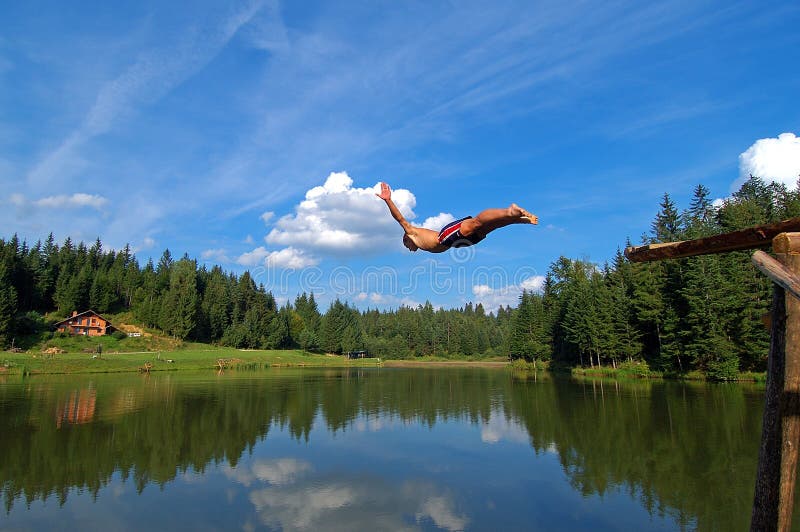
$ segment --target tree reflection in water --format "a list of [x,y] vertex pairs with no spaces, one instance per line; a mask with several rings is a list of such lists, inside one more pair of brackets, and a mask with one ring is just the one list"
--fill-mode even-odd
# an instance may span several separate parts
[[[459,487],[406,479],[395,482],[377,472],[356,476],[343,469],[335,475],[297,457],[247,459],[272,431],[288,434],[296,442],[312,446],[319,430],[333,438],[353,431],[402,433],[408,427],[434,428],[452,421],[478,428],[482,446],[525,440],[535,453],[555,456],[571,487],[582,496],[601,496],[622,490],[638,501],[651,516],[669,516],[678,527],[706,529],[741,529],[749,522],[761,419],[762,390],[743,386],[653,382],[577,381],[539,376],[535,381],[517,377],[504,370],[281,370],[260,373],[194,374],[42,378],[0,384],[0,480],[7,514],[19,503],[54,498],[62,505],[75,488],[97,495],[117,475],[141,493],[148,484],[162,486],[191,471],[203,475],[210,466],[244,488],[262,526],[305,529],[323,522],[352,527],[402,528],[409,525],[428,525],[453,530],[468,528],[475,518],[454,502]],[[539,494],[525,492],[525,482],[519,482],[517,497],[534,500]],[[385,439],[372,442],[394,453]],[[407,449],[410,457],[427,449]]]

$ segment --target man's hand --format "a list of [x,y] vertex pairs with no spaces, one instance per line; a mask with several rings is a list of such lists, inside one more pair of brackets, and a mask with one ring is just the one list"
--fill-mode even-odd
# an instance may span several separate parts
[[381,192],[375,196],[379,196],[378,197],[385,201],[387,201],[391,199],[391,189],[387,183],[383,182],[380,183],[381,187]]

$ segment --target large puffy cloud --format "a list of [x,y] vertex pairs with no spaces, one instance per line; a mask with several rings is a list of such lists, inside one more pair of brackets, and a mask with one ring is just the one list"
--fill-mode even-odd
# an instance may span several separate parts
[[732,190],[737,190],[751,174],[767,181],[772,181],[782,183],[790,187],[795,187],[800,176],[800,139],[792,133],[781,133],[777,138],[766,138],[758,140],[739,156],[740,176],[733,186]]
[[[268,247],[261,246],[239,256],[236,262],[245,266],[265,265],[280,268],[290,268],[297,269],[318,264],[320,256],[341,255],[367,255],[381,252],[393,246],[399,247],[401,231],[396,221],[392,218],[385,205],[376,195],[380,190],[380,183],[368,188],[354,187],[352,178],[345,172],[331,172],[322,186],[314,187],[307,191],[304,199],[295,208],[293,214],[284,215],[276,220],[273,212],[267,211],[261,215],[261,220],[273,226],[264,239]],[[397,189],[392,192],[392,200],[407,220],[412,221],[417,217],[413,210],[417,199],[408,189]],[[449,213],[441,213],[426,219],[419,225],[436,231],[455,218]]]
[[[400,241],[397,222],[390,216],[384,203],[374,195],[380,190],[378,184],[370,188],[354,188],[352,178],[345,172],[330,173],[323,186],[316,186],[307,192],[304,199],[295,209],[295,213],[281,217],[266,237],[267,244],[292,247],[299,249],[326,254],[353,253],[367,254],[384,248],[394,240]],[[416,203],[414,195],[409,190],[399,189],[393,191],[392,197],[395,204],[407,219],[411,220],[416,217],[413,209]]]

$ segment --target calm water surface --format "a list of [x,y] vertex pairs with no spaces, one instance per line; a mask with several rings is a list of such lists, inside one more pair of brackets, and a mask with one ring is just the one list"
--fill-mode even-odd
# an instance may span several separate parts
[[450,369],[278,370],[260,372],[11,378],[0,381],[0,484],[4,503],[0,528],[14,530],[88,529],[95,530],[639,530],[746,530],[749,525],[764,389],[724,385],[517,378],[507,370]]

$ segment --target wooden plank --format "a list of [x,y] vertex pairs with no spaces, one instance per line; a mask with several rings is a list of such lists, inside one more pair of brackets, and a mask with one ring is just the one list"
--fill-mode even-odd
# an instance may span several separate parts
[[640,262],[703,255],[749,249],[764,248],[772,245],[772,240],[781,233],[800,231],[800,216],[776,223],[752,227],[736,231],[693,240],[628,247],[625,251],[625,255],[631,262]]
[[754,253],[752,257],[752,261],[757,268],[774,282],[790,293],[796,298],[800,299],[800,278],[792,272],[792,270],[764,252],[759,250]]

